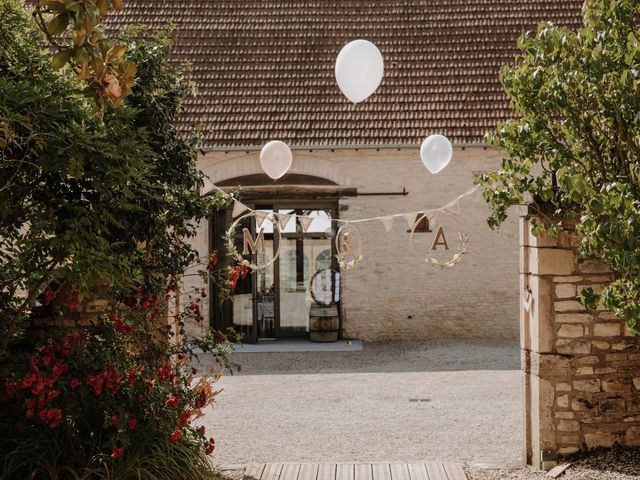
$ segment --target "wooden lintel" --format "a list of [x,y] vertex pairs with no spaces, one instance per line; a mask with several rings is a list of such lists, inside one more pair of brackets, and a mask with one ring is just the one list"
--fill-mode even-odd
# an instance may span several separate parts
[[357,196],[357,188],[353,187],[321,186],[272,185],[274,186],[249,186],[240,188],[240,196],[242,200],[250,200],[289,199],[332,199]]

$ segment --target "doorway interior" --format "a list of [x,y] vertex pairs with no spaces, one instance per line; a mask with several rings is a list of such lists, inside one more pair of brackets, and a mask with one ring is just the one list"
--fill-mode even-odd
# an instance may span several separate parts
[[[214,284],[209,290],[213,292],[211,306],[211,324],[214,329],[226,329],[230,327],[242,335],[243,341],[254,342],[284,338],[307,338],[309,334],[309,309],[316,300],[322,303],[339,303],[339,276],[334,244],[335,226],[331,219],[336,218],[338,213],[338,202],[272,201],[268,203],[255,202],[250,208],[270,213],[292,216],[279,232],[269,216],[262,226],[265,242],[265,249],[243,257],[261,266],[273,258],[274,252],[279,252],[278,257],[267,267],[252,273],[244,279],[239,279],[234,289],[232,299],[219,303]],[[222,237],[233,221],[231,208],[217,212],[212,219],[210,227],[211,249],[221,253],[220,258],[226,259]],[[247,228],[255,239],[258,230],[255,217],[249,216],[242,220],[235,230],[234,242],[239,252],[243,250],[243,229]],[[298,216],[310,217],[313,221],[307,226],[303,226]]]

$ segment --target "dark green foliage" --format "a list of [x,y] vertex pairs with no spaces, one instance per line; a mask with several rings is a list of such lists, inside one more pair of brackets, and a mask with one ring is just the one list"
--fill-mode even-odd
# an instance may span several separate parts
[[550,203],[555,211],[545,227],[554,232],[561,228],[557,218],[578,220],[577,230],[584,238],[581,245],[581,256],[602,258],[615,272],[618,279],[600,295],[585,291],[581,299],[592,308],[599,302],[627,320],[633,328],[640,328],[640,174],[638,160],[640,156],[640,31],[638,27],[640,4],[637,0],[586,0],[584,11],[584,27],[576,32],[546,24],[541,24],[535,36],[524,35],[519,42],[520,53],[514,66],[502,69],[501,78],[517,117],[501,125],[488,141],[508,154],[500,170],[484,176],[485,197],[493,209],[489,224],[495,228],[505,219],[510,206],[531,200]]

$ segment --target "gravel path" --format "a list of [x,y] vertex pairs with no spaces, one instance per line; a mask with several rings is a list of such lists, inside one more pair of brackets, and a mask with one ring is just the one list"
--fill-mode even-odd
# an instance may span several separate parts
[[[236,358],[243,367],[242,375],[222,377],[217,386],[224,389],[215,406],[203,419],[208,431],[216,437],[215,463],[223,465],[259,462],[347,462],[446,460],[506,466],[519,464],[521,435],[521,390],[518,345],[514,342],[465,341],[435,341],[367,344],[362,352],[260,353],[237,354]],[[199,359],[206,366],[206,358]]]
[[[571,466],[559,477],[559,480],[640,480],[640,449],[617,447],[611,450],[596,451],[570,458]],[[549,480],[545,473],[528,468],[484,470],[473,468],[468,468],[467,472],[470,480]]]

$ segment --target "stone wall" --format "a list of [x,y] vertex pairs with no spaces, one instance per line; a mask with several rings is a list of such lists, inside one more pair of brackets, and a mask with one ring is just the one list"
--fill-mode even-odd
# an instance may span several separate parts
[[[408,247],[407,223],[401,218],[396,218],[391,232],[386,233],[381,222],[370,222],[357,225],[362,235],[364,259],[360,267],[343,272],[344,336],[372,341],[447,337],[518,338],[518,248],[517,215],[497,232],[490,230],[485,222],[489,211],[483,201],[465,200],[459,218],[471,239],[463,261],[451,269],[441,270],[427,266],[412,256]],[[473,186],[480,172],[497,168],[502,157],[501,152],[480,147],[455,148],[451,165],[436,175],[429,174],[421,163],[418,149],[375,148],[361,149],[295,149],[291,173],[311,175],[325,178],[345,187],[356,187],[359,192],[399,192],[404,188],[410,193],[405,196],[382,195],[349,197],[340,200],[340,218],[353,219],[440,207]],[[198,166],[215,182],[262,172],[259,163],[259,150],[210,152],[200,158]],[[207,225],[202,224],[195,242],[202,255],[208,250]],[[190,324],[188,333],[195,334],[201,327]]]
[[521,291],[521,339],[524,379],[525,461],[541,468],[542,453],[565,455],[584,449],[601,446],[610,447],[615,443],[640,446],[640,343],[624,322],[606,310],[588,311],[575,298],[587,286],[599,291],[614,278],[605,265],[597,261],[576,262],[576,250],[579,240],[569,229],[554,239],[546,235],[535,236],[531,233],[532,223],[523,210],[520,222],[521,263],[520,287]]

